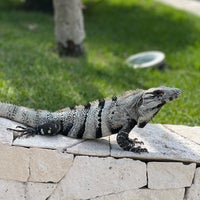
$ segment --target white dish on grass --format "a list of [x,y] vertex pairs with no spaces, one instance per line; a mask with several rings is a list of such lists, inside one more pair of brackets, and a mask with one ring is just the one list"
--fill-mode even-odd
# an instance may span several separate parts
[[143,68],[154,67],[158,67],[162,65],[164,63],[165,59],[165,54],[163,52],[157,51],[146,51],[148,52],[144,52],[132,55],[128,58],[127,59],[126,61],[128,65],[133,67],[134,68]]

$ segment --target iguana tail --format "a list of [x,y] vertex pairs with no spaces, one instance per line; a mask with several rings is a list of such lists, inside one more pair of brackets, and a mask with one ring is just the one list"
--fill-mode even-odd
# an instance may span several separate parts
[[29,108],[6,103],[0,102],[0,117],[2,117],[18,122],[28,126],[32,126],[33,127],[39,125],[37,124],[42,124],[52,120],[54,119],[54,115],[50,112],[45,110],[36,110]]

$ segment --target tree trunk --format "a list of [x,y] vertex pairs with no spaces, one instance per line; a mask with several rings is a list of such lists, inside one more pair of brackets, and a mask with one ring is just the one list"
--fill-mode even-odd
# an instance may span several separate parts
[[56,42],[57,40],[59,54],[62,56],[79,56],[83,54],[84,54],[83,41],[85,37],[84,25],[83,18],[82,9],[82,5],[80,0],[53,0],[54,8],[55,30]]

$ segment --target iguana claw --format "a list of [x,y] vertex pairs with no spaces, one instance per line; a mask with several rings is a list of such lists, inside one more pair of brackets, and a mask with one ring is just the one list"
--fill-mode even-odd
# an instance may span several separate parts
[[7,130],[17,132],[22,134],[15,135],[15,133],[13,137],[15,138],[12,140],[16,140],[14,139],[19,138],[25,135],[26,135],[26,137],[34,136],[36,134],[36,130],[35,129],[30,127],[16,126],[16,129],[8,128],[7,129]]

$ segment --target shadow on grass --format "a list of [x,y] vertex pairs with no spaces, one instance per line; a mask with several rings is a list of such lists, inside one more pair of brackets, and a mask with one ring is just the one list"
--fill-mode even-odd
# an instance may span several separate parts
[[147,50],[158,49],[168,52],[176,52],[194,43],[195,39],[193,33],[195,29],[193,22],[189,20],[187,14],[184,15],[180,12],[171,12],[171,8],[164,7],[158,3],[153,3],[146,7],[144,1],[140,1],[144,3],[139,3],[126,6],[125,4],[112,4],[107,1],[103,1],[103,3],[98,6],[92,8],[85,12],[86,23],[88,38],[89,42],[96,47],[102,48],[105,46],[111,51],[117,54],[119,54],[123,52],[130,53]]

